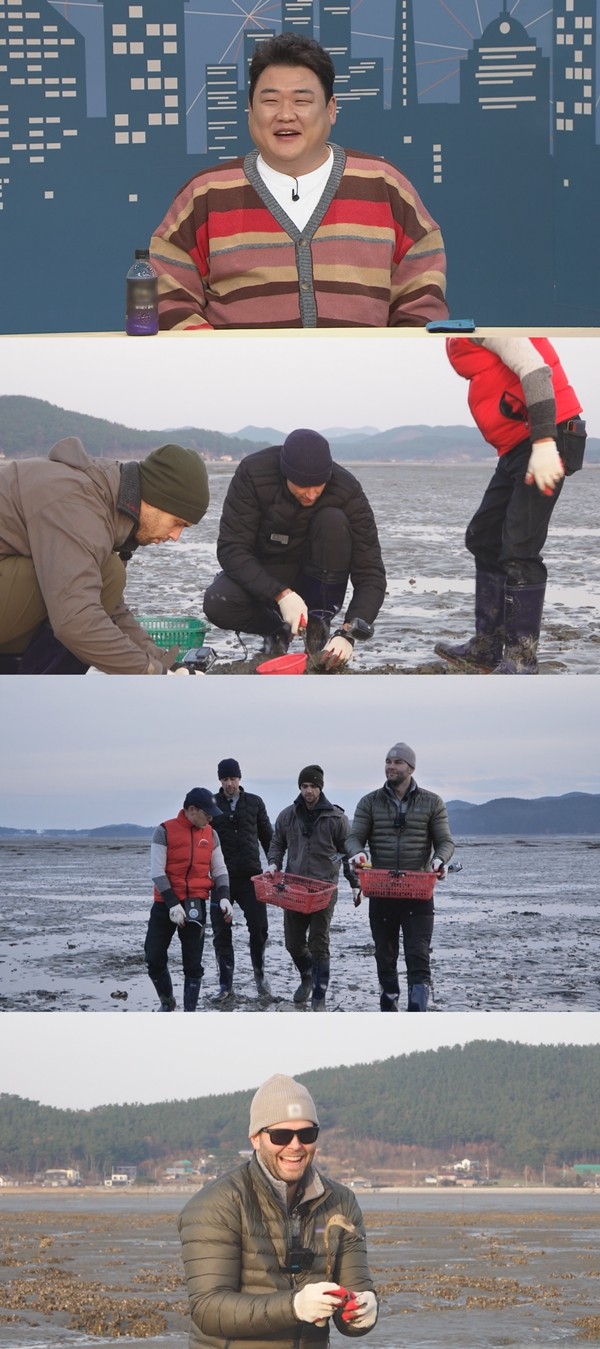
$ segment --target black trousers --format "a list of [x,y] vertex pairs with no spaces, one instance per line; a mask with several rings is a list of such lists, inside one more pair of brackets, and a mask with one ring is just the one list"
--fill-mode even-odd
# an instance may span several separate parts
[[369,921],[375,945],[375,953],[378,976],[382,991],[394,997],[399,997],[398,963],[400,943],[400,931],[402,931],[404,957],[406,965],[408,986],[418,983],[431,983],[430,948],[434,922],[431,902],[369,899]]
[[181,945],[184,976],[188,979],[201,979],[204,972],[202,961],[204,942],[206,911],[205,901],[199,901],[198,905],[204,925],[186,922],[181,928],[173,923],[169,916],[168,906],[164,903],[155,901],[151,908],[144,949],[145,958],[150,978],[154,980],[168,969],[168,949],[176,931]]
[[[259,974],[263,973],[263,957],[268,935],[268,917],[266,905],[257,900],[252,882],[249,878],[230,878],[230,898],[232,903],[237,903],[243,912],[249,935],[250,952],[253,969]],[[232,925],[225,922],[220,907],[211,908],[211,921],[213,932],[213,943],[219,969],[220,982],[230,985],[233,978],[235,962],[234,955]]]
[[[564,479],[558,485],[551,496],[544,495],[535,484],[527,485],[524,480],[532,446],[528,438],[499,458],[496,470],[485,492],[481,503],[467,527],[465,541],[467,549],[474,555],[477,569],[487,572],[503,574],[510,586],[536,585],[545,583],[548,574],[541,553],[546,541],[551,517],[561,491]],[[578,435],[562,426],[557,428],[557,446],[568,475],[581,467],[586,434]],[[576,420],[582,428],[584,423]]]
[[[326,612],[332,616],[342,607],[349,577],[352,552],[352,533],[348,517],[338,508],[326,507],[316,513],[312,519],[307,538],[307,553],[300,566],[291,567],[288,573],[280,562],[274,574],[281,579],[281,588],[290,587],[302,596],[309,610]],[[222,571],[205,591],[203,606],[205,614],[210,622],[223,629],[266,636],[276,631],[282,621],[276,602],[264,601],[256,598]],[[264,561],[265,570],[269,570],[269,561]]]

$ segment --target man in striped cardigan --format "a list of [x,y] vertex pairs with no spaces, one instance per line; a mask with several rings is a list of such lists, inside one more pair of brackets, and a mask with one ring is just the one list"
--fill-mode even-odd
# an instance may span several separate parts
[[249,131],[257,148],[246,156],[200,172],[181,189],[151,241],[151,261],[159,277],[159,320],[161,329],[423,326],[448,315],[445,299],[445,256],[440,231],[408,180],[391,164],[377,157],[327,143],[336,115],[333,62],[314,40],[286,32],[259,45],[250,66]]

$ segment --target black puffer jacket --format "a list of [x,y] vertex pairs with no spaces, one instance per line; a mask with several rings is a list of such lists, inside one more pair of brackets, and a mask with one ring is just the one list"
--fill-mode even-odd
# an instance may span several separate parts
[[263,800],[257,795],[246,792],[241,786],[237,807],[232,811],[223,789],[219,790],[215,799],[223,814],[213,820],[213,826],[219,837],[229,877],[234,880],[247,879],[260,873],[262,869],[259,852],[259,842],[267,855],[271,842],[273,829]]
[[[305,1284],[330,1280],[354,1291],[372,1290],[362,1216],[354,1195],[346,1187],[317,1174],[299,1209],[301,1217],[300,1245],[315,1252],[312,1268],[294,1276],[284,1270],[292,1237],[290,1218],[254,1156],[250,1161],[204,1187],[185,1207],[178,1222],[182,1243],[192,1322],[190,1349],[297,1349],[329,1343],[329,1326],[321,1327],[296,1320],[292,1307],[294,1294]],[[336,1314],[333,1319],[340,1333],[354,1339],[369,1332],[353,1330]],[[344,1225],[328,1220],[338,1215]]]
[[373,866],[382,869],[424,870],[429,868],[433,855],[447,863],[453,855],[454,845],[450,832],[446,807],[442,799],[435,794],[415,785],[416,790],[411,791],[403,825],[395,794],[385,786],[364,796],[358,803],[346,845],[346,852],[350,858],[363,850],[369,844]]
[[385,574],[375,521],[368,501],[358,480],[344,468],[334,463],[332,475],[319,499],[309,508],[301,506],[288,489],[280,470],[280,447],[272,447],[247,456],[237,468],[225,498],[217,543],[217,557],[224,572],[257,599],[271,604],[283,587],[293,587],[305,560],[307,537],[311,518],[325,507],[339,508],[347,516],[352,528],[353,543],[350,576],[354,592],[345,616],[346,621],[358,615],[371,624],[377,616],[385,595]]

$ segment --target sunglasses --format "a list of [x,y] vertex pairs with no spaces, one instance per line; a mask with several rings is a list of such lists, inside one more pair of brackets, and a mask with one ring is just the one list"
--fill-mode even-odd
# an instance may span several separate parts
[[279,1128],[265,1129],[261,1131],[268,1134],[272,1143],[277,1146],[285,1146],[290,1144],[295,1136],[301,1144],[311,1144],[316,1142],[319,1134],[319,1126],[314,1125],[298,1129]]

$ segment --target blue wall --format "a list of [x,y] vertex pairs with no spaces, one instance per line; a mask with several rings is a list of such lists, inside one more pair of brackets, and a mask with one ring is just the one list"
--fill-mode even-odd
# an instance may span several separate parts
[[144,247],[178,187],[201,166],[247,151],[245,69],[255,46],[266,34],[293,26],[335,48],[339,115],[333,138],[341,144],[385,154],[407,174],[442,227],[448,254],[450,307],[455,316],[473,316],[480,325],[600,326],[600,271],[597,240],[600,215],[600,166],[596,112],[598,47],[596,0],[451,0],[365,0],[351,11],[349,0],[260,0],[246,25],[234,0],[0,0],[0,328],[1,332],[111,330],[123,328],[124,276],[136,247]]

